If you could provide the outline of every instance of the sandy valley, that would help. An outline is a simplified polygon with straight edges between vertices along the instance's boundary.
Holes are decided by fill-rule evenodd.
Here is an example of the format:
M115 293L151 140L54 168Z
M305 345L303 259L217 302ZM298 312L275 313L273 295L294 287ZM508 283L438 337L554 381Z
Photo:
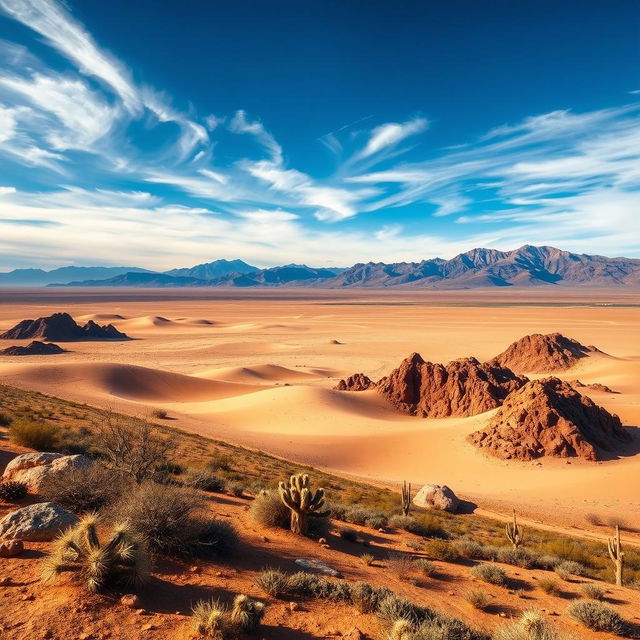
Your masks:
M78 322L110 323L134 339L121 342L77 342L62 344L69 351L58 355L0 357L0 380L10 384L141 416L156 407L168 410L173 426L264 450L290 459L377 482L445 483L482 510L506 513L515 505L523 515L547 523L589 530L586 515L623 520L630 527L640 528L640 498L637 488L640 471L640 296L637 292L523 291L458 292L251 290L105 291L7 290L0 291L0 330L4 331L22 320L67 310ZM585 390L595 402L618 416L634 438L624 456L600 462L550 459L528 462L506 461L489 457L466 440L467 435L485 426L496 410L465 418L426 419L399 414L375 390L355 393L333 390L339 379L359 371L376 380L395 368L403 358L416 351L435 363L473 355L482 361L492 358L525 334L559 332L603 351L556 375L563 379L606 385L618 393Z

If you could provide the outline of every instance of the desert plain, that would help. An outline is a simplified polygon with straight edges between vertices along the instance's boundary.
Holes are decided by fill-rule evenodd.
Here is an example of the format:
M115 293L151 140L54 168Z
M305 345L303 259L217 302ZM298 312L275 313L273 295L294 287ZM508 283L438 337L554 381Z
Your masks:
M0 292L0 330L6 330L21 320L67 311L79 322L111 323L131 337L130 341L65 343L66 354L33 357L3 356L0 360L0 380L8 384L143 417L157 408L167 410L173 426L275 454L297 462L391 486L403 481L446 484L479 512L499 517L516 508L522 517L550 526L597 535L589 521L595 516L603 522L623 521L627 530L640 529L640 292L553 290L448 292L280 290L107 290L5 289ZM486 361L526 334L559 332L602 351L555 375L563 379L606 385L616 392L584 391L597 403L618 416L634 438L626 451L601 462L545 458L528 462L498 460L469 444L465 436L485 426L493 412L462 418L427 419L399 414L377 391L347 392L333 389L341 378L360 371L377 381L410 354L417 351L428 361L443 362L472 355Z

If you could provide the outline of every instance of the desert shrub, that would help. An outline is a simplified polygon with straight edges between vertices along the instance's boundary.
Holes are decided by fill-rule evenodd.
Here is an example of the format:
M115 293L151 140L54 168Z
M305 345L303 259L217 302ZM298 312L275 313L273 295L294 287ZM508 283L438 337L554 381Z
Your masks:
M97 448L115 470L130 477L138 484L153 477L157 469L168 462L169 452L173 449L175 444L173 439L158 435L157 427L149 423L129 418L110 412L106 412L102 416L95 439Z
M163 420L168 418L168 413L165 409L155 408L150 411L150 415L152 418L159 419L163 419Z
M97 529L97 518L93 515L86 517L76 526L66 531L55 542L51 552L44 561L43 574L43 581L52 581L63 572L75 572L85 586L89 591L96 592L108 586L123 584L130 586L138 586L147 578L149 571L149 559L141 539L128 523L115 525L105 541L100 540Z
M409 526L416 521L412 516L408 516L397 514L392 516L389 519L388 523L391 528L396 529L407 530L408 525Z
M267 527L276 528L289 529L290 525L290 511L282 501L277 493L270 491L262 490L251 503L249 510L249 516L254 523Z
M569 605L567 612L569 616L585 625L592 630L608 632L618 635L623 635L627 632L628 626L625 620L612 608L600 602L580 600Z
M398 553L390 553L387 562L388 567L399 579L407 579L414 569L414 559L409 555Z
M586 583L581 586L580 590L582 595L587 598L595 600L601 600L604 598L606 590L600 585L595 583Z
M199 514L203 504L201 498L191 490L171 485L162 485L146 482L117 502L112 509L111 518L129 522L132 528L146 539L151 548L169 555L206 557L214 554L225 555L233 552L237 543L237 534L231 523Z
M284 573L275 569L265 569L260 573L256 579L257 584L266 594L277 598L287 593L288 583L288 576Z
M375 530L384 529L387 525L387 518L382 515L375 515L367 518L364 522L364 526L368 527Z
M406 546L415 551L421 551L423 548L423 541L411 539L406 541Z
M602 526L603 524L601 517L599 515L592 513L586 513L585 518L586 522L594 526Z
M96 462L85 467L72 468L50 476L41 490L43 497L48 501L53 502L75 513L83 513L93 511L100 511L110 504L114 503L126 490L130 489L130 480Z
M207 463L207 468L212 471L230 471L232 468L232 458L228 455L219 451L216 451L211 454Z
M238 594L234 599L232 608L230 612L230 617L231 623L243 632L251 632L257 628L264 614L264 604L256 600L254 600L243 594Z
M200 600L192 607L191 622L192 630L198 635L215 640L224 640L228 633L226 616L227 612L227 608L218 600L211 600L206 601Z
M182 480L184 484L207 492L215 492L219 493L224 491L226 484L225 479L210 471L194 469L189 469L183 476Z
M519 548L515 549L511 547L501 547L498 550L496 559L500 562L517 566L521 568L528 569L536 565L536 559L537 555L525 549Z
M589 551L584 544L576 541L565 538L560 538L551 540L537 546L537 550L541 553L556 556L562 560L566 560L576 562L585 565L589 565L591 558Z
M10 426L13 420L13 418L9 413L2 411L0 411L0 427L6 427Z
M391 591L385 588L375 587L368 583L364 582L358 582L352 585L351 594L351 601L360 613L372 613L377 610L379 602L384 598L390 595Z
M541 613L536 611L525 611L518 621L501 627L496 630L491 638L494 640L560 640L560 638L555 630L549 624Z
M361 526L366 526L377 529L387 525L387 516L381 512L365 507L347 505L333 502L328 502L327 507L331 512L331 517L340 521Z
M227 481L226 484L226 493L234 497L240 498L244 497L245 487L243 483L236 481Z
M51 423L20 418L12 422L9 429L10 440L14 443L21 446L31 448L40 451L51 451L55 449L59 441L59 429Z
M425 552L431 557L437 560L453 562L459 559L459 555L457 550L454 545L447 541L438 539L430 540L425 544Z
M373 563L375 559L373 555L364 553L366 554L360 554L360 559L362 563L366 566L371 566Z
M425 609L414 604L405 598L395 594L391 594L380 600L376 611L381 619L391 622L401 619L406 620L413 624L418 624L425 619Z
M414 562L415 567L423 576L428 577L434 576L437 572L437 568L435 564L431 561L427 559L422 558L418 558Z
M491 600L489 596L484 590L476 589L470 589L463 593L463 598L470 604L475 608L481 610L485 610L489 607Z
M571 561L563 561L554 568L554 570L558 576L567 581L573 576L582 576L586 573L585 569L583 565L577 562Z
M343 539L349 542L353 543L357 543L359 540L358 532L352 528L346 527L341 527L339 530L339 536Z
M560 596L562 592L562 590L558 582L552 578L543 577L538 581L538 585L542 591L549 595Z
M27 486L25 483L17 481L6 481L0 483L0 500L7 502L15 502L22 499L27 496L28 490Z
M542 554L537 556L536 563L536 567L541 569L548 570L554 570L556 566L562 563L562 560L557 556L549 554Z
M490 559L485 557L485 547L476 541L466 538L461 538L456 540L452 543L459 556L468 559Z
M164 460L156 465L155 468L156 473L178 476L183 474L185 470L184 466L178 463L168 460Z
M504 586L506 583L506 572L502 568L496 565L480 563L471 569L471 575L488 583L500 586Z

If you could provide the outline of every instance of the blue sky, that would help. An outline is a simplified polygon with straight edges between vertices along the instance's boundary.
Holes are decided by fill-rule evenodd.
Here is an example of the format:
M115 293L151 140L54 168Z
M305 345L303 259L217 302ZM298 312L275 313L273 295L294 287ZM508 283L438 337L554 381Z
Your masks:
M0 0L0 268L73 264L126 264L157 268L186 266L226 256L265 266L293 262L339 267L367 260L397 261L451 256L474 247L514 248L523 244L551 244L569 250L640 257L640 5L639 1L453 0L445 2L336 1L108 1Z

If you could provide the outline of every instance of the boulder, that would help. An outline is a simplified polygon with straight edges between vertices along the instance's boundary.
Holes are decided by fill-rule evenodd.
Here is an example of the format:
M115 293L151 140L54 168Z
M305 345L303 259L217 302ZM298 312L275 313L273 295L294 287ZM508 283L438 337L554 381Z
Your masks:
M13 557L20 555L24 550L24 543L20 540L10 540L5 542L0 542L0 558L4 558Z
M296 558L295 563L303 569L310 572L317 573L334 577L342 577L340 572L320 560L308 558Z
M600 460L606 452L615 454L629 442L631 437L622 425L618 416L597 405L588 397L579 393L570 384L555 377L532 380L523 387L510 395L485 428L473 433L469 437L470 442L499 458L527 461L546 456L563 458L577 457L593 461Z
M417 506L429 509L441 510L453 513L457 511L460 501L452 490L447 485L430 484L426 484L419 490L413 499L413 503Z
M8 463L2 477L2 481L17 481L25 483L32 493L38 493L41 488L52 475L73 468L81 468L92 464L92 460L83 455L66 455L54 453L37 453L24 454L17 456Z
M446 365L424 361L419 353L414 353L403 361L398 368L377 383L376 387L400 412L421 417L439 418L453 416L469 416L478 414L500 406L509 393L521 387L527 382L527 378L516 375L510 369L489 363L481 363L473 357L454 360Z
M44 355L53 355L63 353L66 351L58 345L53 343L47 343L34 340L26 346L11 346L0 351L0 355L15 356Z
M78 523L78 518L58 505L50 502L44 502L30 505L9 513L0 520L0 539L30 541L51 541L62 531Z

